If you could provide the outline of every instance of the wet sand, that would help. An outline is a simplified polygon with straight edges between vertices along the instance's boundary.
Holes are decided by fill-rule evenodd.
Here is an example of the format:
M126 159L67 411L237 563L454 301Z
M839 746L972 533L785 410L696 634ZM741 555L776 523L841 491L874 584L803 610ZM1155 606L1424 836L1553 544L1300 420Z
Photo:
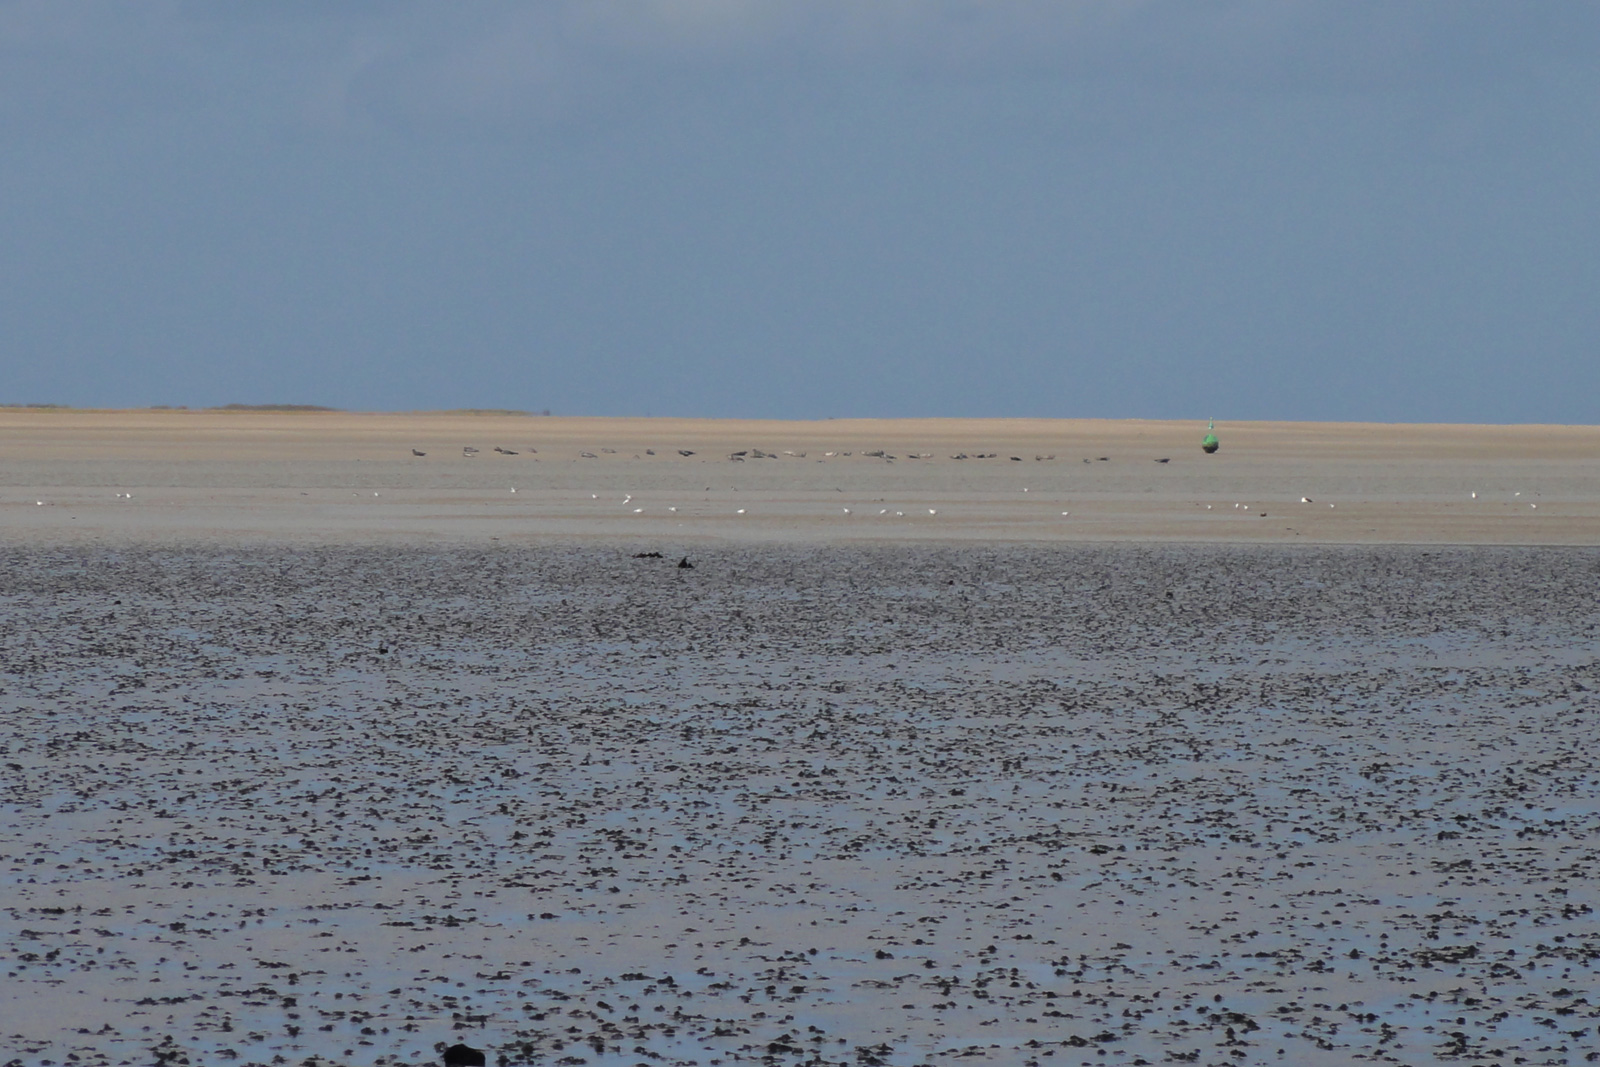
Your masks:
M1219 426L1222 449L1208 457L1198 447L1204 424L1124 420L840 420L808 423L325 413L0 411L0 539L62 542L239 541L535 542L584 538L702 541L974 542L1149 541L1287 543L1595 544L1600 541L1600 428L1248 423Z
M1151 479L1233 478L1217 457L1136 454L1146 424L1084 424L1086 456L1022 457L1021 435L995 460L860 458L867 431L827 457L728 460L729 444L783 454L780 436L677 437L692 457L624 453L615 435L561 441L444 430L396 460L387 428L337 458L313 455L290 416L160 416L222 427L192 455L119 423L97 440L78 415L7 414L0 550L0 952L0 1063L425 1064L458 1039L507 1064L1017 1064L1587 1062L1599 1046L1600 777L1594 752L1600 552L1583 541L1588 431L1508 430L1476 466L1418 427L1399 458L1362 455L1352 432L1336 465L1302 427L1251 461L1262 479L1343 474L1391 519L1384 540L1530 541L1565 523L1571 546L1287 543L1262 520L1227 517L1227 537L1157 513L1179 498ZM641 494L676 492L721 472L729 498L797 509L790 518L630 516ZM819 470L857 501L944 484L937 516L873 516L853 526L801 511L833 490L795 485ZM1034 492L1100 504L1138 531L1095 545L1029 518ZM1504 511L1457 521L1449 474ZM513 505L477 501L509 469L530 472ZM996 502L1011 521L944 516ZM524 492L566 508L519 513Z

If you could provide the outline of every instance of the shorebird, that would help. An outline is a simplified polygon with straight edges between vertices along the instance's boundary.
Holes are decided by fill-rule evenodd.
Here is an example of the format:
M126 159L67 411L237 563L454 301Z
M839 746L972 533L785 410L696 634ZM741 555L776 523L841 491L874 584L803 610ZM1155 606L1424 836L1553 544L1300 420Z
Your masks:
M426 456L426 452L413 448L411 450L411 454L416 457L421 457Z

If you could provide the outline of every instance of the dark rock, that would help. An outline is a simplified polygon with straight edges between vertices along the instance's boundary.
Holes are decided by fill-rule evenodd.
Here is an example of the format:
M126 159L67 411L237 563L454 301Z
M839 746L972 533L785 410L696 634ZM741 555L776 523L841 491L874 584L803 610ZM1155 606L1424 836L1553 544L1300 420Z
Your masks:
M486 1059L483 1051L459 1043L446 1049L443 1055L443 1061L444 1067L485 1067Z

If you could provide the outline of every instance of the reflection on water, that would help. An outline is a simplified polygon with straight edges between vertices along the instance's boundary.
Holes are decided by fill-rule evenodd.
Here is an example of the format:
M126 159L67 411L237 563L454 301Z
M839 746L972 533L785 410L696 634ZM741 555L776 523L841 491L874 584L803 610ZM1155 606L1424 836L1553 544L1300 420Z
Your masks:
M603 547L527 550L6 551L0 570L0 745L4 750L6 1024L25 1062L296 1062L431 1063L434 1043L462 1038L519 1062L1044 1062L1268 1062L1433 1061L1438 1055L1575 1064L1595 1045L1599 791L1593 747L1597 554L1583 550L1299 550L1162 547L835 549L777 546L706 549L693 572Z

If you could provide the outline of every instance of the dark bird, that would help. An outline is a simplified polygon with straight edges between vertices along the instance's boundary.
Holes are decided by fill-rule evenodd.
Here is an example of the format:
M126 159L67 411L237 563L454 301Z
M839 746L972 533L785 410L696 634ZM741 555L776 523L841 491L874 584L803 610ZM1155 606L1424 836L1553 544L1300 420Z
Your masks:
M486 1061L485 1054L480 1050L459 1043L446 1049L443 1055L443 1062L446 1067L485 1067Z
M422 457L426 455L426 452L418 450L414 448L411 450L412 456Z
M688 559L688 557L683 557L677 565L679 569L693 569L694 565Z
M679 449L678 452L681 456L687 457L695 454L696 453L692 450Z

